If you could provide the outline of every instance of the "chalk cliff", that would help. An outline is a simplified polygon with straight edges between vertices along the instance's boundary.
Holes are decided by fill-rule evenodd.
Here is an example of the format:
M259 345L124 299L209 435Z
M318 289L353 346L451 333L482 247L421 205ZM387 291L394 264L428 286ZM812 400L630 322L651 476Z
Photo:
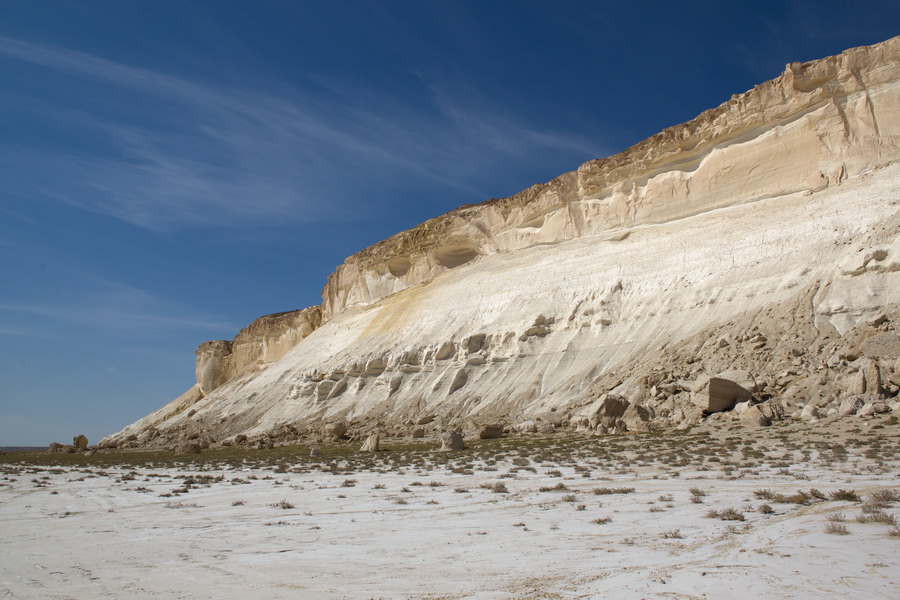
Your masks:
M324 285L322 306L258 319L231 341L208 342L197 349L197 385L184 396L103 441L110 445L166 443L189 436L222 443L239 434L284 441L341 420L359 434L374 429L400 434L422 420L434 429L471 423L520 424L524 430L569 426L599 431L681 426L704 418L704 393L712 394L708 377L728 370L753 402L776 407L774 418L814 403L825 412L846 399L846 379L866 370L857 361L874 360L868 400L890 402L898 392L894 316L900 317L900 37L812 62L788 64L782 75L612 157L598 160L511 197L463 207L391 237L347 258ZM862 349L869 337L884 335L878 356Z

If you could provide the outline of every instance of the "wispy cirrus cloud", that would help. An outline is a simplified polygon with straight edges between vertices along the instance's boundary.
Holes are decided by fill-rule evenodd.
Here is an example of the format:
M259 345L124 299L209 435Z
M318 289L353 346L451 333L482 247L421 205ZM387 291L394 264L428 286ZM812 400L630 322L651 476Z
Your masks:
M52 79L58 77L73 81L77 92L69 98L28 103L29 91L10 94L33 119L49 129L69 128L99 140L94 148L60 143L38 148L24 139L0 144L3 161L25 176L42 194L152 230L167 231L188 228L245 226L249 223L292 223L359 218L375 191L385 193L413 182L459 191L461 202L477 201L494 166L551 151L590 157L590 145L578 136L543 131L526 126L486 103L472 102L473 92L464 103L445 91L431 90L431 107L414 106L385 90L356 90L352 81L332 87L277 85L279 93L186 78L57 47L0 37L0 57L33 66Z
M211 316L183 303L163 298L129 286L91 278L90 285L82 291L72 291L56 302L13 302L0 304L0 335L46 338L65 337L57 334L61 327L87 328L94 336L111 335L150 337L165 336L192 330L198 333L211 332L227 333L238 330L234 324Z

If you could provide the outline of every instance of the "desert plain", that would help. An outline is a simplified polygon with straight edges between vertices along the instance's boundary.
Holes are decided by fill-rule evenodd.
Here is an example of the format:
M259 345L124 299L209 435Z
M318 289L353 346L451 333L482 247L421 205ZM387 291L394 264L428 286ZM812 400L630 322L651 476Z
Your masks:
M315 458L303 444L258 450L225 448L185 457L163 452L103 452L96 454L9 453L0 457L0 596L19 599L243 598L268 599L377 599L794 598L896 598L900 576L900 531L894 519L900 499L898 418L888 415L826 419L815 422L787 421L759 430L722 419L681 431L601 436L569 433L518 435L488 440L467 440L465 451L439 452L435 440L383 439L380 452L359 452L359 440L323 445Z

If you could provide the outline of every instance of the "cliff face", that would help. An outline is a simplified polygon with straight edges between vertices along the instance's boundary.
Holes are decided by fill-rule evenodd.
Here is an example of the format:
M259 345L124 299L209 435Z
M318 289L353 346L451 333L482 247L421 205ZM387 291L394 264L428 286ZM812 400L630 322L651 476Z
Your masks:
M461 208L389 238L348 258L330 278L323 292L323 314L326 321L349 306L369 303L482 257L643 224L667 222L723 206L801 191L818 190L896 159L899 113L896 89L900 37L875 46L851 49L839 55L808 63L790 63L782 75L705 112L690 122L667 129L613 157L592 161L545 184L537 185L512 197Z
M760 393L786 404L813 388L794 383L814 375L836 390L849 371L868 320L894 311L900 300L900 37L814 62L790 64L782 75L627 150L507 198L461 208L400 233L348 258L327 281L320 315L316 308L245 329L231 342L211 342L198 349L198 392L181 398L109 439L171 440L187 434L219 440L234 435L296 435L325 421L345 420L358 429L401 429L422 418L436 416L434 428L470 421L512 423L528 419L585 425L611 393L625 400L635 420L665 426L695 422L700 416L688 383L726 368L752 370ZM876 367L886 383L900 370L888 352ZM884 335L894 335L890 318L876 324ZM828 366L835 352L849 352L843 364Z
M248 368L276 362L321 324L321 312L318 306L305 309L269 315L258 318L247 327L241 330L232 341L220 340L210 341L200 345L196 352L196 374L197 382L203 394L207 394L244 372Z

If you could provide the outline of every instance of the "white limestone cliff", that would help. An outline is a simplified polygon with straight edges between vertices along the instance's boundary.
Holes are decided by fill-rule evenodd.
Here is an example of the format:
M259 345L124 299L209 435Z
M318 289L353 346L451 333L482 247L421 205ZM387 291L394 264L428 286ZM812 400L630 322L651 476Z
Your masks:
M878 314L893 314L900 301L900 37L809 63L792 63L776 78L610 158L588 162L576 170L510 197L462 207L348 257L326 283L322 305L276 327L278 338L245 334L248 341L205 343L198 351L198 387L105 441L116 444L201 435L219 441L235 435L299 435L328 421L346 421L361 431L377 428L398 430L434 416L433 429L467 421L512 423L532 419L585 426L609 392L628 399L643 421L678 424L701 418L690 406L688 387L678 377L696 377L726 368L753 368L763 381L759 394L786 402L801 393L794 381L812 375L838 380L823 362ZM884 356L881 368L890 380L896 357ZM870 327L895 336L890 318ZM792 368L794 376L776 376L781 368Z

